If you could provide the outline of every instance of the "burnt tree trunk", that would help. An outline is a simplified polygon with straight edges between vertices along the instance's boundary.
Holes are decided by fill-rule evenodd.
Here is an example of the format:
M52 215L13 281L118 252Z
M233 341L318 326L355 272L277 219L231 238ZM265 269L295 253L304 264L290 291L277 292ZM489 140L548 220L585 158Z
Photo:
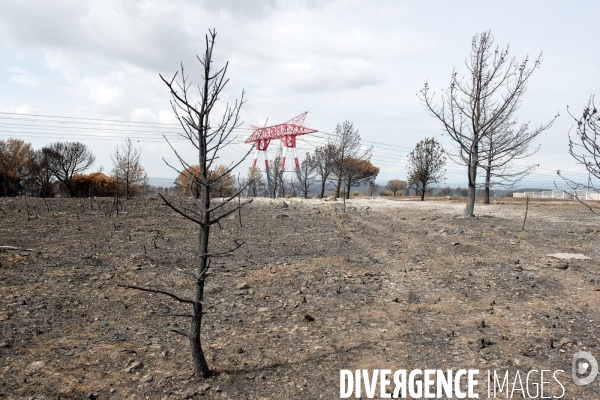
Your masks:
M208 188L202 184L201 189L201 202L204 207L203 217L202 222L204 226L200 226L198 237L198 244L199 262L195 286L195 291L193 309L193 314L190 325L189 338L194 372L197 377L206 378L210 376L210 370L203 351L201 337L202 318L204 295L205 273L209 264L208 250L210 227L209 215L210 203Z
M488 162L488 165L486 169L486 173L484 191L484 204L490 204L490 192L491 172L491 162Z
M478 164L478 152L477 145L473 145L474 149L472 150L471 155L468 166L468 187L467 202L464 215L467 217L474 217L474 210L476 194L476 180Z
M324 196L326 183L325 179L324 179L321 184L320 196L321 200Z
M485 169L486 172L484 188L484 204L490 204L490 186L491 178L492 162L493 146L493 142L491 136L489 145L487 161Z

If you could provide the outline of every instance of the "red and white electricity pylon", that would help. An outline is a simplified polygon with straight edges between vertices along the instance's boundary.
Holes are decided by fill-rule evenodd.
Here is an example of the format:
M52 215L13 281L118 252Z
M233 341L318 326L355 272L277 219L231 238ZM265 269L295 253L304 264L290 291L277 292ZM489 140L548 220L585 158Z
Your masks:
M285 150L282 157L280 168L284 171L288 149L292 148L294 159L294 169L299 173L299 162L296 147L296 137L302 135L318 132L318 130L308 128L302 125L308 112L306 112L282 124L261 128L252 125L253 133L244 143L256 143L256 150L252 165L252 168L256 168L258 156L262 151L265 161L265 167L267 172L269 167L268 162L268 157L266 151L271 140L276 139L281 139Z

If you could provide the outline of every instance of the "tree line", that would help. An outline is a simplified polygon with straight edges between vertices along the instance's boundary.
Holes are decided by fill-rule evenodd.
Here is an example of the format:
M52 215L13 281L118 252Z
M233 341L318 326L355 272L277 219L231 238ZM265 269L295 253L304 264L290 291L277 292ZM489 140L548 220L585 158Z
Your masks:
M77 142L55 142L36 150L21 139L11 138L5 141L0 139L0 196L16 196L23 195L39 197L93 197L121 196L127 199L149 191L147 174L140 161L141 152L128 138L124 145L116 147L111 157L113 164L112 170L107 175L101 171L83 173L95 163L95 157L87 145ZM240 187L245 187L245 196L250 197L264 196L274 198L278 197L297 196L306 198L314 193L319 198L325 197L326 184L334 185L334 197L344 196L349 199L353 187L368 185L368 195L378 194L380 187L374 182L380 170L370 162L372 148L363 146L353 123L347 121L336 126L333 139L315 149L312 155L307 152L305 157L300 163L300 169L287 179L280 167L282 155L280 148L274 159L270 161L266 177L260 169L250 169L246 177L240 180L225 165L217 165L210 173L219 179L211 184L210 197L229 197ZM415 149L409 156L408 181L390 180L381 194L386 195L408 194L411 190L423 199L426 194L431 195L433 190L432 184L442 182L445 159L440 144L433 139L425 139L417 144ZM181 171L174 182L174 195L199 198L200 187L193 177L199 173L199 165L191 165Z
M85 144L78 142L55 142L35 150L31 144L17 138L10 138L6 140L0 140L0 196L18 196L23 195L41 197L54 197L58 195L70 197L111 196L115 195L127 198L142 194L148 182L148 177L140 161L140 150L134 147L129 137L124 145L116 147L111 157L113 164L112 170L108 175L100 171L84 174L95 162L95 157L92 152Z

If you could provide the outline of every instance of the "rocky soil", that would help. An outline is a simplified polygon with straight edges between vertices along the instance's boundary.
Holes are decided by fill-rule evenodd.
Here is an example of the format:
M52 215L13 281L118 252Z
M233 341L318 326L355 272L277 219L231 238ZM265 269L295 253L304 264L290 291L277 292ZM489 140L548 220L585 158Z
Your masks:
M185 307L163 296L126 289L117 284L133 284L190 295L196 228L155 199L129 201L120 215L105 216L104 207L110 199L0 199L0 245L19 248L0 251L0 399L34 398L165 399L198 398L269 399L339 399L340 369L471 369L507 371L564 370L565 399L600 399L600 377L588 386L575 386L570 379L572 353L583 349L600 358L600 219L570 201L531 201L526 230L519 244L525 200L498 201L488 206L476 204L477 218L460 217L465 203L455 200L417 202L374 198L349 200L344 213L341 201L257 199L242 212L242 224L232 216L214 231L214 249L226 249L235 239L246 241L241 249L215 263L207 280L207 309L203 334L204 347L214 375L201 383L193 378L187 339L170 330L187 330L187 318L164 315L187 312ZM561 260L547 256L553 253L583 253L591 260ZM561 394L554 385L550 394Z

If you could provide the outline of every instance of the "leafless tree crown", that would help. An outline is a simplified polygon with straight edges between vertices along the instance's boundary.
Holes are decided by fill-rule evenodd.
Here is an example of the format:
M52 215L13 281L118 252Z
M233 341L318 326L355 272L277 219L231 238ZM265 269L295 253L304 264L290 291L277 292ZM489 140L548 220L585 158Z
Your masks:
M148 177L146 172L140 161L141 151L139 148L135 148L130 138L128 137L125 144L121 146L116 146L115 152L111 157L113 164L112 177L116 179L124 184L126 199L135 194L141 192L143 188L148 182Z
M245 159L252 149L241 159L226 168L215 168L221 150L235 139L232 132L241 125L240 111L244 101L244 91L240 100L231 105L225 105L225 111L215 123L211 119L215 105L228 82L226 78L227 64L222 68L215 71L212 60L216 33L213 29L206 37L206 50L202 57L198 57L201 67L198 101L194 101L191 89L192 85L182 65L180 72L175 74L172 79L168 80L161 76L162 81L166 84L172 95L172 108L183 130L181 134L197 151L198 159L191 163L184 160L173 146L168 142L181 164L180 169L166 163L179 173L188 170L193 170L192 165L198 165L198 173L193 173L188 186L191 196L192 206L177 205L161 195L163 200L172 210L198 225L198 234L197 249L198 262L192 282L195 293L191 299L163 290L148 289L137 286L127 286L136 289L161 294L192 307L188 332L174 331L189 338L195 376L206 379L211 373L202 348L201 335L205 280L213 258L225 256L244 244L234 239L234 245L227 250L214 249L209 243L211 226L216 224L220 225L222 220L238 211L252 200L241 202L239 196L246 187L241 187L230 196L211 203L211 191L217 188L221 181L228 178L228 174ZM197 197L193 192L194 184L200 189Z
M85 144L77 142L55 142L41 149L47 154L48 168L59 182L63 184L71 197L75 196L73 185L73 176L78 173L83 172L95 163L95 157Z
M445 152L439 143L434 138L426 138L418 143L415 148L408 156L408 186L414 188L417 194L421 196L421 200L424 200L425 195L432 184L436 184L442 182L444 178L445 171L444 167L446 162Z
M520 129L515 129L515 114L521 103L521 99L526 90L529 79L542 62L541 54L531 62L528 56L519 61L509 56L509 46L503 48L493 47L494 39L490 31L473 36L470 55L465 63L469 73L468 78L460 78L456 69L452 72L449 86L443 90L439 103L434 102L435 93L431 93L430 86L426 82L418 97L433 116L440 121L443 128L456 144L456 153L449 155L454 159L466 165L468 178L468 199L465 211L465 216L473 216L476 191L477 171L483 161L488 157L496 167L496 171L500 171L507 162L525 154L529 145L534 137L549 126L545 125L530 133L526 124ZM497 136L503 134L505 139L500 140ZM489 138L487 150L484 141ZM490 143L493 151L488 151ZM497 143L507 142L502 146Z
M578 164L583 165L588 172L588 182L584 184L568 178L559 170L557 172L570 188L575 199L584 205L595 214L600 215L600 211L592 206L578 195L578 191L591 191L596 193L600 193L600 189L594 181L600 180L600 114L595 104L595 98L592 94L589 99L587 106L585 106L580 117L576 117L569 110L569 115L575 120L574 133L569 132L569 153L575 160Z
M333 154L333 159L331 163L331 174L333 179L336 184L336 196L339 197L340 191L348 165L348 159L363 160L369 160L372 148L365 149L361 144L361 138L358 132L354 127L353 122L346 121L337 125L334 134L333 144L335 150Z

